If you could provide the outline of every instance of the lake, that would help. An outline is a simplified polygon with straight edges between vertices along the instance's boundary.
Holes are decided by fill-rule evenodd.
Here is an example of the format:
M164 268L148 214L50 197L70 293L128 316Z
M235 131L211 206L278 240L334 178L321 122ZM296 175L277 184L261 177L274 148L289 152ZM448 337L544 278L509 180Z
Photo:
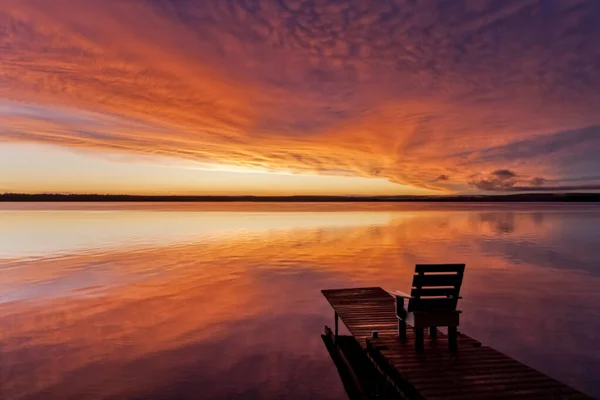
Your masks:
M320 289L378 285L388 289L409 290L415 263L463 263L467 264L459 308L463 310L460 331L592 396L600 397L600 344L600 204L458 204L430 203L362 204L278 203L109 203L72 204L0 203L0 398L7 400L42 399L262 399L344 399L346 393L320 337L325 324L332 326L333 314Z

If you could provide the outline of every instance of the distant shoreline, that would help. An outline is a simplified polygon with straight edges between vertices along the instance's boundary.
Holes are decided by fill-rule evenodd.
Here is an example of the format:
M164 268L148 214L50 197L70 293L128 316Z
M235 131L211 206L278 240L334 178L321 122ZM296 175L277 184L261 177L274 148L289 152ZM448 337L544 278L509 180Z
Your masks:
M121 195L79 194L26 194L6 193L0 195L0 202L280 202L284 203L289 202L478 202L600 202L600 193L545 193L523 194L489 195L425 196L312 196L308 195L292 196L170 196L166 195L156 196Z

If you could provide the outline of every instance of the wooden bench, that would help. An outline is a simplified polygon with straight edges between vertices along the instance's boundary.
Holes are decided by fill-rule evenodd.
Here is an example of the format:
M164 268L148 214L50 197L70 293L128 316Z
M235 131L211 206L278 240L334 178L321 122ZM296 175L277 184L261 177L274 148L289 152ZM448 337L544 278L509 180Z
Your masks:
M398 320L398 334L401 340L406 340L406 324L413 326L415 333L415 344L417 351L424 351L424 329L429 327L429 333L432 338L437 337L437 327L448 327L448 345L451 350L457 350L457 330L460 312L456 309L465 268L465 264L416 264L410 295L396 290L391 292L396 298L396 313Z

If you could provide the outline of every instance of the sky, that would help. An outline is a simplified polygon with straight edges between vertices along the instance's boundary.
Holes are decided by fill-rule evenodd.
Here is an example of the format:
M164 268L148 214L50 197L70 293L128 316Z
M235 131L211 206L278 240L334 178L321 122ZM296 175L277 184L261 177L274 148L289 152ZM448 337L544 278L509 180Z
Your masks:
M165 194L337 194L344 195L490 193L584 191L600 191L600 2L593 0L422 0L1 0L0 5L0 192L27 192Z

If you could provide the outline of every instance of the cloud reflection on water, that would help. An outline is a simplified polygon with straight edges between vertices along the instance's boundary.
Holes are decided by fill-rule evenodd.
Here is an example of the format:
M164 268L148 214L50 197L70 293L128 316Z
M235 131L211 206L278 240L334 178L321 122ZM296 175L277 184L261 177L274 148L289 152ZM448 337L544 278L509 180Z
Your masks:
M594 331L599 330L599 235L590 235L598 225L600 212L588 209L569 210L561 206L541 210L527 205L519 209L495 207L473 211L408 208L378 211L359 205L341 212L310 212L310 204L301 209L269 212L261 206L253 213L207 212L112 211L105 213L78 211L70 215L81 224L58 229L65 212L35 218L32 211L12 214L12 226L21 226L22 232L33 232L46 225L44 236L53 243L74 244L72 249L62 246L58 257L44 240L31 241L21 248L33 254L37 243L42 250L36 258L4 257L0 269L0 376L5 399L148 398L194 398L201 392L207 399L232 397L338 398L344 392L318 336L323 324L331 322L331 311L318 292L321 288L368 285L407 289L415 262L467 262L463 294L464 331L490 345L557 378L595 395L600 389L589 371L600 370L600 357L589 352L595 343ZM77 241L85 226L92 240Z

